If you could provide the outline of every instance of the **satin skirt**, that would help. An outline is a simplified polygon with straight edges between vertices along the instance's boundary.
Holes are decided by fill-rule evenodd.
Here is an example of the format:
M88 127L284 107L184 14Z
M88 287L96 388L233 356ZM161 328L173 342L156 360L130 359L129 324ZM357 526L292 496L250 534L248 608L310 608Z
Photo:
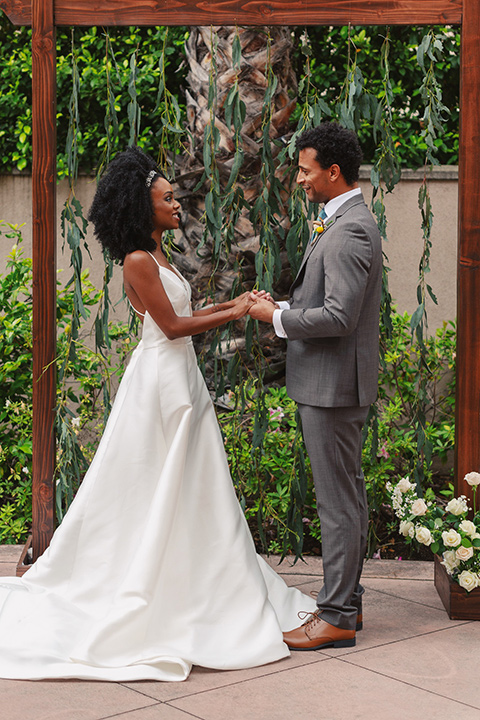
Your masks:
M213 405L198 367L191 339L167 340L147 315L142 340L133 355L123 379L99 448L71 507L44 554L22 578L3 578L0 584L0 677L21 679L70 678L122 681L149 679L168 681L186 680L193 665L219 669L237 669L267 664L289 655L281 633L299 625L298 612L315 610L315 600L290 587L257 555L245 518L236 498Z

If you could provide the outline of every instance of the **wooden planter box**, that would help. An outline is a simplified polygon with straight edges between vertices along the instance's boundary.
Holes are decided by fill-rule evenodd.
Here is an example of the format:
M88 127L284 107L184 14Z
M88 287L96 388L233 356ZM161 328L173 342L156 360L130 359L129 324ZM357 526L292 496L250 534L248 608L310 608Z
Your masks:
M470 592L468 592L450 578L441 562L441 558L435 555L434 562L434 583L438 593L448 614L450 619L461 620L480 620L480 588L476 588Z

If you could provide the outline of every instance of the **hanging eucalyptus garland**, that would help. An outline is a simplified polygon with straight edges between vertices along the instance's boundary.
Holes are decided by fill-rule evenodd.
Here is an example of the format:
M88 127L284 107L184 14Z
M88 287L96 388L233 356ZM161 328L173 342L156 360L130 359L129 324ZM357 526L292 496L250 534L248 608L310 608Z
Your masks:
M359 66L351 29L348 33L348 60L345 78L334 107L328 106L313 81L311 65L314 52L306 29L300 40L304 66L298 85L290 79L291 96L287 98L279 77L287 65L288 29L201 28L194 31L208 49L203 58L192 58L192 65L206 90L205 102L191 98L190 110L194 117L186 129L179 102L166 86L167 31L158 66L158 94L152 121L157 125L158 161L169 177L178 181L180 192L200 203L200 219L203 226L195 257L211 266L205 282L195 290L213 301L223 292L232 295L254 286L283 294L300 265L315 207L305 207L303 196L295 183L295 142L299 134L326 118L335 118L354 131L369 125L377 147L371 174L372 190L371 206L384 241L388 238L384 194L392 191L401 177L392 126L393 91L389 71L389 33L387 28L381 52L383 91L380 99L371 93ZM269 420L265 396L266 382L281 374L277 361L267 356L262 328L249 318L241 326L217 329L198 342L199 362L219 402L228 392L233 421L240 429L246 407L255 406L251 453L253 466L260 463ZM81 326L88 315L82 303L82 246L85 242L86 224L82 207L74 195L78 167L76 136L80 123L78 98L80 82L72 33L72 88L67 149L70 194L62 214L62 231L71 250L72 282L75 288L75 317L66 354L59 359L59 382L68 376ZM419 485L431 451L425 432L427 399L425 395L428 370L425 359L426 297L436 298L426 279L430 262L432 214L427 179L420 189L419 198L424 244L419 268L418 303L411 325L418 347L418 405L416 411L417 457L413 470ZM303 538L302 510L309 483L299 421L291 452L287 511L283 517L268 505L268 496L259 488L257 519L259 534L265 543L264 521L267 514L283 527L283 553L301 554ZM425 77L421 90L425 106L423 121L427 149L426 165L435 163L435 141L445 109L435 74L435 62L442 48L441 32L430 31L426 34L416 54ZM86 466L71 429L71 414L66 396L60 395L57 425L59 444L57 510L60 519ZM105 140L98 166L100 172L110 160L121 120L117 97L121 80L111 36L105 31ZM142 59L135 46L129 58L127 118L130 144L139 141L142 117L138 79ZM109 325L111 262L107 257L95 327L95 339L98 350L105 354L110 347ZM391 299L388 289L388 261L385 256L381 318L383 338L391 332ZM253 102L245 98L246 79L259 81L263 95L257 114L251 114ZM366 431L372 435L372 455L376 455L377 409L373 406ZM180 247L172 237L169 247L175 258L189 257L188 237ZM110 406L108 382L104 383L105 414ZM296 106L298 121L293 129L288 117ZM242 478L233 476L242 503ZM273 339L268 342L283 351L282 341ZM286 259L292 271L286 279Z
M423 249L419 264L419 275L417 289L417 299L418 305L411 318L411 330L416 336L418 352L417 396L414 419L417 442L417 458L413 469L419 495L423 495L423 484L426 468L430 467L432 452L432 443L426 431L427 421L427 411L430 401L428 394L428 380L431 373L428 363L428 357L425 343L428 329L426 302L428 297L437 305L437 299L426 278L430 271L431 241L431 233L433 222L433 215L428 183L428 168L438 163L435 154L437 149L435 143L438 134L442 132L442 124L448 111L442 100L441 88L435 76L435 64L441 57L443 46L441 35L432 29L424 37L417 50L417 60L424 73L424 79L420 91L424 103L423 126L422 135L427 146L424 178L418 194L418 206L421 212L423 241Z

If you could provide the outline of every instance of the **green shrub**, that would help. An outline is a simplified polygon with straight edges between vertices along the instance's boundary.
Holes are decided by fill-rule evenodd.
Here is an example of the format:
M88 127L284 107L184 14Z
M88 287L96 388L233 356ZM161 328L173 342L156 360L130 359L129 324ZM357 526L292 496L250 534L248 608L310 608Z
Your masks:
M21 258L21 252L15 244L7 265L8 272L0 281L0 425L1 429L0 452L0 542L17 542L25 540L31 521L31 458L32 454L31 423L32 347L31 312L31 260ZM17 238L17 229L12 227L6 234L7 239Z
M305 456L303 441L298 429L296 403L287 396L285 387L269 388L265 395L265 411L262 415L265 426L260 429L256 407L258 403L256 383L249 386L243 386L236 395L231 394L232 410L218 414L232 475L238 496L258 545L273 553L282 552L285 543L289 545L290 530L287 518L293 484L297 481L299 466ZM309 463L306 457L305 468L309 481L304 507L304 524L318 525ZM264 432L263 443L259 444L258 439ZM244 407L243 413L239 408L242 403Z
M426 28L414 26L382 28L377 26L355 27L318 26L307 29L314 50L311 60L312 79L327 107L334 108L341 93L349 57L354 49L366 89L375 97L382 98L385 91L383 73L379 59L382 44L387 33L390 39L390 57L396 60L389 64L390 81L395 99L392 109L392 133L402 167L418 167L424 164L427 147L422 133L424 108L420 88L424 79L415 54ZM72 83L72 34L77 52L80 76L80 126L77 136L81 168L87 172L96 166L106 142L104 123L108 99L105 59L108 54L104 32L99 28L57 28L57 78L58 168L60 176L66 173L65 149L68 129L68 106ZM159 66L166 31L165 27L113 27L108 30L116 61L111 63L111 89L120 121L119 132L114 145L124 148L128 141L127 108L129 101L130 56L138 49L137 87L141 103L142 121L139 142L148 152L157 153L161 123L156 101L161 74ZM32 139L31 96L31 29L26 27L14 28L2 12L0 18L0 161L6 171L31 169ZM458 116L460 31L451 27L444 31L442 58L435 63L435 73L442 88L443 100L452 114L443 119L444 132L435 142L439 163L458 164ZM165 47L166 67L166 85L175 96L184 113L186 69L184 44L188 34L187 27L170 27ZM365 119L359 129L366 162L374 162L376 148L369 119ZM305 27L293 28L293 63L299 80L303 73L302 38ZM293 123L302 110L298 106Z
M7 263L7 271L0 279L0 543L17 543L26 541L31 524L32 406L32 260L23 256L21 248L21 230L16 226L1 224L0 237L15 242ZM58 375L56 428L57 440L56 493L57 516L60 521L80 482L97 445L109 409L110 383L122 375L128 355L133 344L126 325L112 323L109 327L114 349L106 359L87 345L88 337L81 337L75 344L75 352L70 352L72 343L71 333L74 292L72 287L63 288L59 282L57 292L57 358L60 371ZM89 281L87 271L82 276L82 294L84 306L93 308L98 302L100 294Z
M425 341L426 348L424 363L420 363L417 343L412 339L409 316L395 313L392 317L393 332L391 338L383 342L384 366L380 368L379 395L376 406L376 415L366 434L363 451L363 468L366 480L370 511L370 548L377 548L392 539L384 530L389 513L384 506L388 503L386 483L411 473L419 454L417 445L418 439L415 423L418 406L417 390L420 371L426 375L425 430L425 446L428 452L422 452L421 458L425 475L424 487L419 489L420 493L430 488L438 492L450 483L453 471L455 380L455 327L453 323L446 323Z
M112 28L108 30L115 61L110 56L111 82L110 90L119 116L118 136L114 142L115 148L123 148L128 144L129 134L127 107L129 102L130 58L138 50L137 89L141 98L142 122L139 144L152 154L158 151L161 112L157 107L158 88L162 74L159 64L165 37L168 32L165 54L166 84L184 106L181 87L185 79L184 46L187 30L183 27L128 27ZM97 166L106 142L105 119L108 97L105 58L109 54L104 31L100 28L59 28L56 34L57 44L57 103L58 167L59 177L68 174L65 150L67 141L70 96L72 88L72 37L77 51L80 77L80 127L77 132L78 149L82 170L90 171ZM31 77L32 73L31 28L25 27L14 28L4 14L0 12L0 161L4 173L13 169L31 171L32 158Z

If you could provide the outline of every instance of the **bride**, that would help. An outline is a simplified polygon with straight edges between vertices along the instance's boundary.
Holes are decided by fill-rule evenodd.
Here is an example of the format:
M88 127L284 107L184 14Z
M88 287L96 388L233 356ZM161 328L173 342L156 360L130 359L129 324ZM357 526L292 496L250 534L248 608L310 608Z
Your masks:
M249 529L235 495L212 403L197 364L191 336L244 316L253 302L248 292L229 302L192 312L190 286L165 257L161 243L163 232L179 227L180 207L169 184L152 159L137 148L130 148L116 157L100 182L89 215L102 247L123 264L125 291L134 310L143 321L142 338L129 363L96 454L71 507L44 554L23 577L2 579L0 590L0 677L22 679L73 678L121 681L148 679L171 681L186 680L193 665L221 669L251 668L289 655L281 633L298 626L297 612L315 610L315 600L286 585L255 551Z

